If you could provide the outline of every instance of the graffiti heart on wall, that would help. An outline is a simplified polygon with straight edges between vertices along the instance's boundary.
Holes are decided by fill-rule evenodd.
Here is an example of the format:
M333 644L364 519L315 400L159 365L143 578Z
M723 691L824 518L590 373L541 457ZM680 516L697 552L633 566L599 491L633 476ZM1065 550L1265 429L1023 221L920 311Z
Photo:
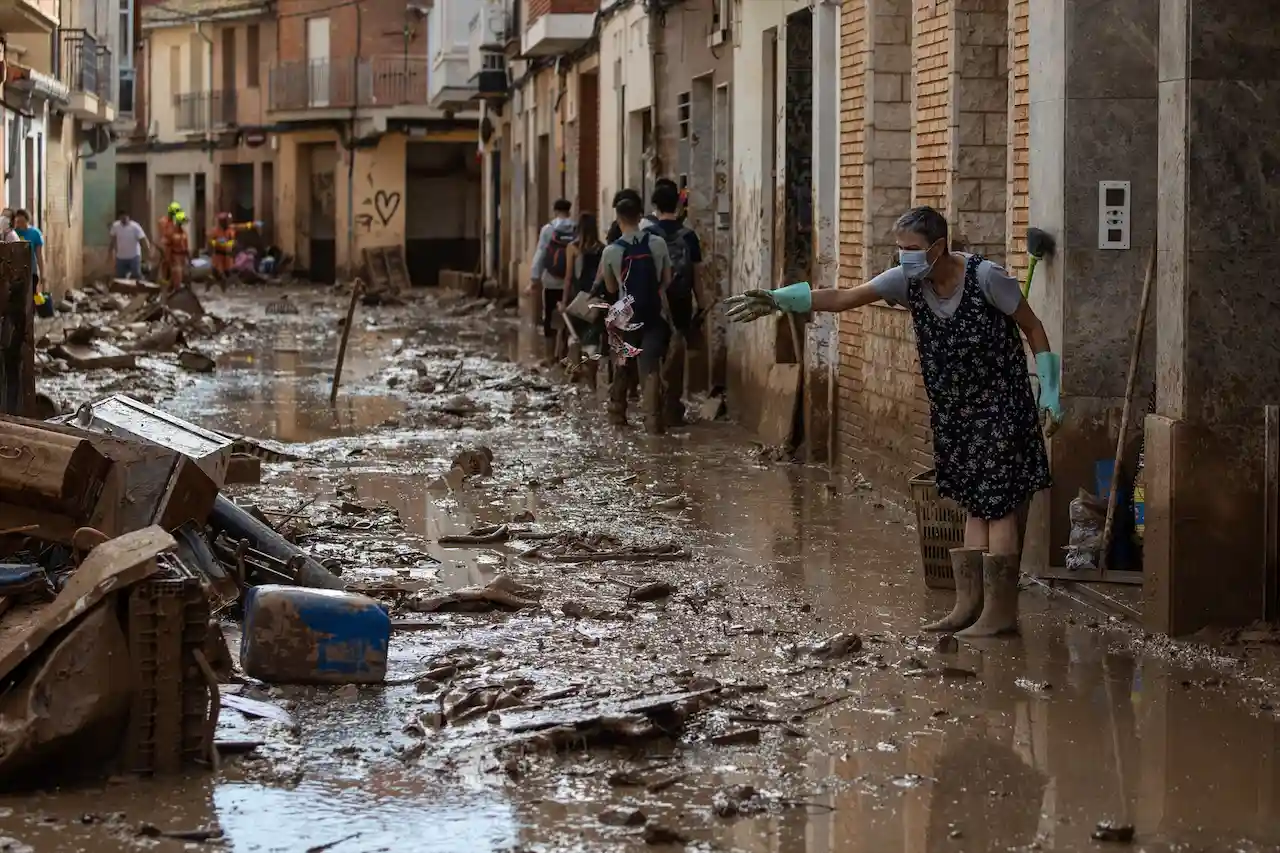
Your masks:
M370 231L376 222L382 227L388 227L396 215L402 203L402 194L398 191L377 190L372 196L364 198L361 203L361 207L371 207L373 212L363 212L355 216L356 225L366 232Z
M402 200L401 192L395 191L389 193L383 190L378 190L375 194L373 202L375 211L384 226L388 225L397 212Z

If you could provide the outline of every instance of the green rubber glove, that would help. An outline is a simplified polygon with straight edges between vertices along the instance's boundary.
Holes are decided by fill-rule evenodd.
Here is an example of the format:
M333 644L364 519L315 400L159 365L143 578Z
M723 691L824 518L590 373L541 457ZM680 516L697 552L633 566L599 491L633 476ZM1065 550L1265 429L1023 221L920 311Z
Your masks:
M750 290L743 294L726 299L727 315L732 322L751 322L779 311L790 313L808 313L812 307L811 285L807 282L800 282L770 291L760 290Z
M1035 354L1039 389L1038 408L1045 417L1045 435L1051 435L1063 421L1063 413L1060 402L1060 380L1061 360L1057 354L1048 351Z

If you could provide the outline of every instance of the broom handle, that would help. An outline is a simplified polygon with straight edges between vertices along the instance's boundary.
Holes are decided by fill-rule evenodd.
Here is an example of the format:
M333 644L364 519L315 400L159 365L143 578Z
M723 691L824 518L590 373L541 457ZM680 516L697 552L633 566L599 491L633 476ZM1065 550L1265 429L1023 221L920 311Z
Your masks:
M1156 266L1156 251L1154 246L1151 251L1145 275L1134 333L1119 432L1113 463L1098 566L1102 572L1106 572L1109 561L1109 551L1113 529L1121 462L1130 418L1137 377L1137 371L1142 348L1151 288Z
M1028 298L1030 291L1035 271L1038 261L1038 257L1031 254L1028 270L1028 275L1025 283L1022 289L1022 294L1024 299Z

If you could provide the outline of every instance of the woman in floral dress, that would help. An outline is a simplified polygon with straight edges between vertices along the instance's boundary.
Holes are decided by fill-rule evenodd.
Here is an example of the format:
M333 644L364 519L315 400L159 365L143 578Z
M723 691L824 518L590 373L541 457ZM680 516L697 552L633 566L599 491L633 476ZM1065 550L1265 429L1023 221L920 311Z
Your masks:
M1018 514L1033 494L1052 484L1041 425L1043 412L1049 431L1060 422L1059 384L1060 358L1051 351L1044 327L1022 295L1018 281L999 266L976 255L950 251L946 218L933 208L919 207L905 213L895 224L899 263L865 284L849 289L812 290L805 282L770 291L754 290L728 300L730 319L748 322L776 312L844 311L883 301L911 310L922 373L930 404L937 486L941 495L958 503L968 514L963 547L952 551L957 597L952 613L924 628L972 637L1016 633L1020 552ZM1029 381L1023 334L1034 354L1039 380L1038 400Z

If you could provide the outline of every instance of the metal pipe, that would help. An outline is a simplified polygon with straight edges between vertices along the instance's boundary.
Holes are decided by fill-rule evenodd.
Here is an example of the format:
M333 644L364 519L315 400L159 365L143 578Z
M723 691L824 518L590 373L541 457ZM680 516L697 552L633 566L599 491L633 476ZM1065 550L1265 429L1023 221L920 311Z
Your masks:
M360 83L360 65L362 54L362 13L363 3L356 3L356 48L353 63L353 96L347 146L348 162L347 191L347 229L348 275L352 275L356 268L354 249L355 240L354 221L354 181L358 112L361 88Z

